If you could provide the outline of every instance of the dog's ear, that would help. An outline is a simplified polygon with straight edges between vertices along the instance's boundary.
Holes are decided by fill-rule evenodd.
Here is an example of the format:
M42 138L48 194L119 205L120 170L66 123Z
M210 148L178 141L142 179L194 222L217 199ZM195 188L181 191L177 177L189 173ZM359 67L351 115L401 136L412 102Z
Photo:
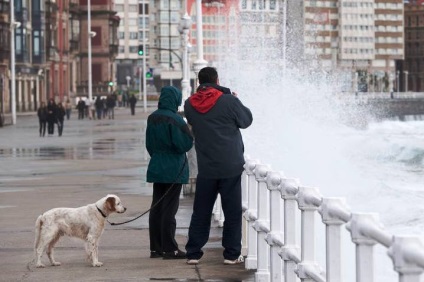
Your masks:
M115 206L115 198L113 197L108 197L106 200L105 204L108 211L112 212L116 211Z

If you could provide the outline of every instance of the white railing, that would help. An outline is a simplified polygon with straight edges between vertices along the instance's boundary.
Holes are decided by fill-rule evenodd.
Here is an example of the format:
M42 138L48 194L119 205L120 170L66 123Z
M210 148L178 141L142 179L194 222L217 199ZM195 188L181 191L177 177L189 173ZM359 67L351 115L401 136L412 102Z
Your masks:
M406 236L392 235L385 231L378 219L378 214L372 213L352 213L347 206L343 198L323 198L317 188L309 187L303 187L298 180L286 178L282 173L271 170L269 166L262 164L255 160L247 159L245 165L242 183L243 187L242 203L246 222L246 232L247 256L245 264L246 269L256 269L255 281L292 282L298 281L307 282L317 281L342 282L346 280L342 275L343 258L342 253L342 226L346 225L356 249L356 282L375 282L374 265L374 245L379 244L386 248L389 256L393 262L394 269L399 275L399 282L419 282L421 275L424 271L424 238L417 236ZM321 215L322 221L325 226L325 244L326 270L322 269L317 263L315 255L315 216L317 212ZM296 243L296 229L299 223L296 214L300 209L301 242L299 247ZM214 211L222 210L218 201ZM219 221L224 220L221 212L219 212Z

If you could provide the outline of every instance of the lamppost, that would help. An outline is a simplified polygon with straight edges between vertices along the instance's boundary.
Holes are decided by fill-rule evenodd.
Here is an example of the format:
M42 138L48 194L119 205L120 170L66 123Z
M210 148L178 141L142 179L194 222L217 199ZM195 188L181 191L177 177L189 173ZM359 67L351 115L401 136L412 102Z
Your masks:
M405 78L405 90L403 91L408 92L408 76L409 72L404 70L403 72L405 77L404 80Z
M190 16L186 13L181 19L178 29L182 37L183 56L182 63L182 72L183 76L181 84L182 86L183 102L183 106L185 100L188 99L189 95L189 91L190 84L188 76L189 61L188 56L189 32L191 25L191 20Z
M193 64L193 68L197 78L199 71L203 68L207 66L207 62L203 57L203 34L202 13L202 1L200 0L196 0L196 23L197 45L197 59Z
M16 85L15 72L16 74L15 67L15 29L20 27L21 23L19 22L15 22L14 5L14 1L10 1L10 20L11 24L10 27L11 35L10 39L11 57L11 102L12 120L12 124L15 125L16 123Z
M87 21L88 41L88 98L91 103L92 101L92 56L91 44L92 36L93 38L96 34L97 33L91 31L91 0L87 0Z

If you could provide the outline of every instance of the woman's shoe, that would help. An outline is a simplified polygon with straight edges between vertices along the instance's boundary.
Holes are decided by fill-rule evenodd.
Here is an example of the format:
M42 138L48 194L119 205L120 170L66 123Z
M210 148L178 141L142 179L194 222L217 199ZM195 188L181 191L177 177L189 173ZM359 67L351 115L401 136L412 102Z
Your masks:
M151 251L150 254L150 258L159 258L163 257L162 253L154 251Z
M171 259L186 259L186 253L180 250L175 250L177 251L169 252L164 252L163 254L163 258L164 260Z

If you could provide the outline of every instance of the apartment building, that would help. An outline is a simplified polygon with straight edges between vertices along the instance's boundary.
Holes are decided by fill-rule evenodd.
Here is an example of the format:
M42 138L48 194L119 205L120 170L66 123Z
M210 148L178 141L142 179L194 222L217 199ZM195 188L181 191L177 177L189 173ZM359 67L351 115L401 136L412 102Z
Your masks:
M405 60L396 62L398 63L397 72L400 82L400 90L405 91L424 92L424 14L424 0L410 0L405 3Z
M142 55L138 54L139 46L143 44L143 37L144 39L146 60L149 65L149 20L150 6L148 0L116 0L115 3L114 8L121 20L119 25L118 34L119 43L118 52L115 63L117 71L116 83L119 89L126 88L127 84L134 88L139 82L139 73L142 66ZM127 81L127 77L131 78ZM143 5L144 7L144 15L143 12Z
M335 68L355 71L362 75L364 80L373 80L384 77L386 83L393 84L395 79L395 60L403 60L404 56L403 5L403 0L304 0L304 19L305 53L309 59L318 59L324 68ZM386 88L393 89L392 85Z

